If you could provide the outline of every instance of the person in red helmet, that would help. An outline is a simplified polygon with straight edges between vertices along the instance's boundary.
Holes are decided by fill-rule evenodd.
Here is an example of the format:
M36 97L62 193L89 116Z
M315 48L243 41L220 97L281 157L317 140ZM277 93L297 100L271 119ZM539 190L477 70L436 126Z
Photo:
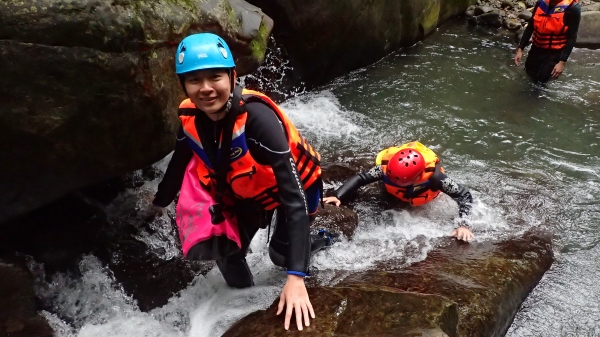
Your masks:
M466 222L463 218L470 214L473 200L471 194L468 189L446 176L437 156L431 149L418 142L411 142L398 147L391 147L380 152L376 159L376 165L367 172L362 172L350 178L341 187L334 191L334 195L323 199L325 203L341 206L341 200L345 200L361 187L367 184L382 180L388 193L414 206L423 205L433 200L442 192L453 198L459 204L459 215L461 225L452 232L451 236L460 240L469 241L474 237Z

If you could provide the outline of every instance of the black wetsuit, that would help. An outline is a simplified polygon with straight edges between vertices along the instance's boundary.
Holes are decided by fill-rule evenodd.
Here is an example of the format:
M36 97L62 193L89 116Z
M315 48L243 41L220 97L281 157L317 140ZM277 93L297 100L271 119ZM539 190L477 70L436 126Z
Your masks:
M250 154L259 164L272 166L277 181L278 193L277 224L270 242L271 248L284 257L284 261L273 262L287 268L288 273L302 276L308 272L310 250L309 233L310 222L303 190L299 185L296 171L290 165L293 161L283 126L273 110L267 104L257 101L250 101L245 104L247 111L247 121L245 127L245 134ZM241 251L216 262L228 285L241 288L253 285L252 276L245 260L250 242L259 228L263 228L270 224L273 212L263 211L258 205L237 201L233 210L237 217L242 244ZM153 202L156 206L165 207L171 203L181 188L185 171L193 153L181 126L178 132L175 150ZM179 115L196 115L195 123L204 148L211 162L216 163L218 140L225 120L213 121L204 113L197 109L179 109Z
M564 48L558 50L542 48L532 45L527 57L525 64L526 71L530 77L539 82L546 82L550 79L552 71L558 62L562 61L566 62L575 45L581 17L581 8L578 3L574 3L566 9L563 17L564 25L569 27L567 34L567 40ZM528 23L527 27L524 32L520 42L519 47L522 51L529 43L534 31L534 20L532 16ZM532 13L535 13L539 5L539 2L533 9Z
M431 176L430 181L430 189L434 191L441 191L453 198L459 204L459 216L461 217L469 215L471 211L473 199L471 194L468 189L454 181L443 173L439 172ZM333 193L338 199L342 200L346 199L361 187L374 182L383 180L384 174L380 165L376 165L367 172L362 172L352 177L348 180L339 188Z

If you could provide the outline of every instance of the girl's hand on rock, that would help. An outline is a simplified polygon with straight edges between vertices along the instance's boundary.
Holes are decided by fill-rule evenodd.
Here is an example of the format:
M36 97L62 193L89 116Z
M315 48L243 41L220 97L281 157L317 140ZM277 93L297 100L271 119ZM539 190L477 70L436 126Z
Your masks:
M339 207L341 205L341 201L336 197L334 196L330 196L332 197L327 197L323 198L323 202L327 204L334 204Z
M463 240L463 241L467 242L474 238L474 236L470 230L466 227L459 227L452 232L450 236L455 237L459 240Z
M284 328L288 331L293 312L295 315L297 328L301 331L303 328L302 320L304 317L304 322L306 326L310 326L310 318L315 318L315 314L311 303L302 277L294 275L288 275L287 281L282 291L276 315L278 315L283 312L284 306L286 307L286 311L284 324Z

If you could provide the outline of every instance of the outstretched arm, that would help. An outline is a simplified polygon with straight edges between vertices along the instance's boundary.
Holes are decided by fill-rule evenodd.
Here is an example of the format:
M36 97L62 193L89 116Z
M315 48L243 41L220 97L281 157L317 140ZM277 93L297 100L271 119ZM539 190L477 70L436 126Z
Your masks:
M326 203L333 203L337 206L341 205L341 200L346 200L353 194L361 187L374 182L381 180L383 177L383 172L380 165L376 165L367 172L362 172L354 176L349 179L339 188L335 191L333 197L328 197L323 200Z
M182 127L180 127L177 136L177 140L175 145L175 149L163 178L159 185L152 204L161 208L169 205L173 200L181 188L185 173L186 168L192 158L193 152L183 131Z
M439 180L434 183L435 188L439 190L453 198L457 203L459 207L459 216L462 217L470 215L473 201L472 195L467 188L459 184L455 181L444 174L440 174Z
M457 203L459 207L459 217L469 216L471 212L473 199L471 194L467 188L459 184L444 174L440 173L436 180L432 182L434 183L434 188L435 188L443 192L453 198ZM460 227L454 230L450 235L460 240L468 241L474 237L466 222L462 221Z

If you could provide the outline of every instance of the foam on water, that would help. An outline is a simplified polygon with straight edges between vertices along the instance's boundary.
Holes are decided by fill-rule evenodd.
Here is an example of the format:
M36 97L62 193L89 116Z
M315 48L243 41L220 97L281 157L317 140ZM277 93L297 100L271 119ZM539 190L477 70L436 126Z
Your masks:
M286 276L285 271L271 263L268 256L266 230L260 230L253 241L247 260L254 275L255 287L240 290L227 287L216 267L204 276L199 276L185 289L170 299L166 305L146 313L139 311L133 299L126 295L107 269L93 256L86 256L80 263L81 277L62 274L57 274L41 293L52 305L53 314L46 313L58 337L84 336L89 337L112 336L117 337L126 336L205 337L220 336L236 321L257 310L265 309L278 298ZM393 260L408 264L423 260L429 251L434 248L433 240L449 235L455 225L452 220L457 207L449 197L441 196L434 206L430 204L413 211L388 210L373 218L361 219L359 227L351 240L344 239L330 248L315 255L312 260L312 268L317 269L324 285L335 284L335 280L328 279L327 275L337 271L354 272L375 267L377 263ZM485 206L478 203L475 207L477 214L487 214ZM149 237L150 240L160 241L158 237ZM480 224L489 223L481 218ZM479 226L475 220L473 226Z
M303 95L295 97L281 104L282 108L297 128L313 142L321 143L326 140L349 138L355 141L359 139L363 133L367 131L358 125L361 121L360 115L341 107L338 99L329 91L322 91L314 93L307 93Z

